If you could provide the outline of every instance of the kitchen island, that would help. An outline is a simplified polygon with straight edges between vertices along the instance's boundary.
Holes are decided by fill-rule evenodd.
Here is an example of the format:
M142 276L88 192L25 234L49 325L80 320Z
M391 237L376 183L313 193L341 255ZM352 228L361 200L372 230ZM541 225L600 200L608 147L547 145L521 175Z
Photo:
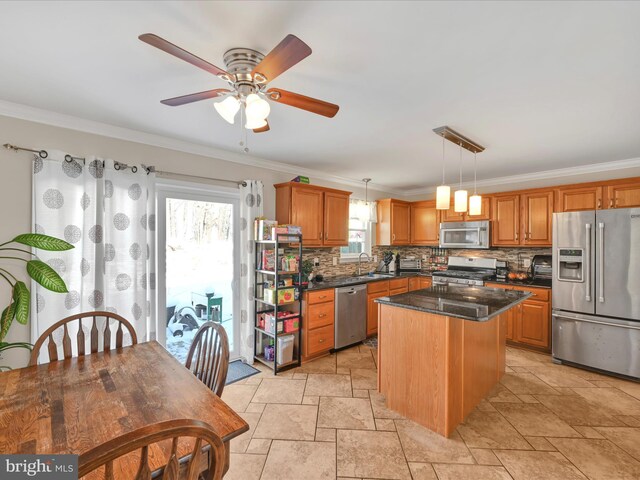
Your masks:
M513 290L509 291L493 288L452 285L438 285L430 288L379 299L378 352L378 389L386 398L387 407L444 436L449 436L500 380L505 371L506 337L506 322L511 309L529 297L530 293Z

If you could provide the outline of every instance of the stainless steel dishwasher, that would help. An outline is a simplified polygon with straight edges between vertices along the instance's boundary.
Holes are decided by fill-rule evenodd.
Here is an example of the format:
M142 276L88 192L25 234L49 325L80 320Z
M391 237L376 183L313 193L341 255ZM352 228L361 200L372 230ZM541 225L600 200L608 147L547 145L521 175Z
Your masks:
M367 291L367 285L359 285L344 287L335 289L335 343L334 348L339 349L360 342L366 338Z

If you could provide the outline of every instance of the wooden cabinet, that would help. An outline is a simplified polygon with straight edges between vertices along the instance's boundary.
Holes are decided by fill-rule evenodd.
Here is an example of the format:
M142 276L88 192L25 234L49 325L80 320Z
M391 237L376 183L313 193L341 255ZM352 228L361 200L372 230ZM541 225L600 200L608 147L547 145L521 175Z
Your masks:
M492 246L515 246L519 245L532 246L550 246L552 242L552 220L554 197L554 192L549 190L525 192L521 194L515 193L494 196L492 203L492 237L491 242Z
M328 246L339 246L348 244L349 194L340 192L326 191L324 194L324 234L323 245Z
M431 287L432 283L431 278L423 277L411 277L408 281L408 290L409 292L413 291L427 288Z
M377 303L375 303L375 299L389 295L389 280L373 282L367 284L367 336L371 336L377 334L378 328L378 313L379 309Z
M398 278L389 280L389 295L391 296L406 293L409 291L409 279L405 277L406 278Z
M523 245L538 246L551 246L552 240L553 191L543 191L541 192L526 193L521 195L521 217L522 221L520 238Z
M424 289L429 288L432 286L432 279L427 277L420 277L420 289Z
M515 337L515 341L521 343L547 349L550 347L549 339L550 321L550 306L548 302L543 302L528 300L518 305L520 318L516 324Z
M509 311L507 318L507 340L511 343L527 347L533 347L539 350L550 351L551 345L550 338L551 324L551 290L543 288L528 287L524 286L487 282L484 286L495 288L501 288L507 290L529 291L533 295Z
M430 245L437 246L439 243L439 234L440 212L436 209L436 205L435 201L426 201L422 202L413 202L410 206L410 245Z
M492 238L491 243L494 246L511 246L520 244L519 232L520 228L519 222L520 208L520 196L516 194L495 196L493 199L492 210L492 230L491 234Z
M335 329L335 314L334 289L328 289L324 290L316 290L304 292L303 299L302 340L302 357L303 361L326 354L334 347Z
M556 189L555 194L555 212L567 212L587 210L594 210L603 208L603 187L599 186L573 187L569 186Z
M384 199L378 201L377 210L376 237L377 245L408 245L410 242L410 203L404 201L393 199Z
M305 247L344 246L348 245L349 202L350 192L343 191L294 182L274 185L276 192L276 220L281 224L290 224L297 225L302 228L303 243Z
M640 180L627 183L618 183L606 186L607 196L607 208L623 208L640 207Z
M490 220L492 213L491 209L492 203L492 197L487 195L482 195L482 204L481 213L478 215L471 215L468 213L459 213L454 211L454 199L452 198L450 204L451 208L441 211L441 221L444 222L477 221L484 220ZM472 195L470 191L468 195Z

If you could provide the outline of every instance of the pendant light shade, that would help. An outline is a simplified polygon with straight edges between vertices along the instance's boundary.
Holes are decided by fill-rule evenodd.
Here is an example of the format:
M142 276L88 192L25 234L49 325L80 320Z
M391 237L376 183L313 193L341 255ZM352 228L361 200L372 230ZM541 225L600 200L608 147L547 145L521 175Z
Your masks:
M454 211L459 213L463 213L467 211L467 207L468 193L466 190L457 190L455 192Z
M472 216L480 215L482 212L482 197L477 194L477 165L476 152L474 152L474 194L470 197L469 202L469 215Z
M445 137L443 134L442 139L442 185L437 187L436 196L436 210L448 210L450 207L450 201L451 191L449 186L445 185Z
M469 199L469 215L472 216L480 215L482 212L482 198L480 195L474 194Z
M437 187L436 198L436 209L441 210L446 210L450 208L450 202L451 194L450 187L446 185L441 185Z
M365 199L364 203L360 204L357 209L358 214L358 218L360 221L365 223L370 222L371 218L370 213L370 208L368 200L368 184L371 180L371 178L365 178L362 180L365 184Z

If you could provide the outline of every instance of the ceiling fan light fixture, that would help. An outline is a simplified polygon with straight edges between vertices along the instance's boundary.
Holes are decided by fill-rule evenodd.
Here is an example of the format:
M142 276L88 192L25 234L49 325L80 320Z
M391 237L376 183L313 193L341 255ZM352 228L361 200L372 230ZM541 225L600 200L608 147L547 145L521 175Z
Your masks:
M247 119L245 124L245 128L248 129L252 130L259 129L264 127L268 124L267 123L266 119L262 118L256 119L250 119L247 115Z
M224 120L231 124L234 124L235 118L240 108L240 103L237 98L233 96L229 96L221 102L213 103L216 110Z
M267 118L270 112L270 106L268 102L255 93L250 93L247 97L245 101L245 112L248 119L257 121L257 120L261 119L263 120Z

